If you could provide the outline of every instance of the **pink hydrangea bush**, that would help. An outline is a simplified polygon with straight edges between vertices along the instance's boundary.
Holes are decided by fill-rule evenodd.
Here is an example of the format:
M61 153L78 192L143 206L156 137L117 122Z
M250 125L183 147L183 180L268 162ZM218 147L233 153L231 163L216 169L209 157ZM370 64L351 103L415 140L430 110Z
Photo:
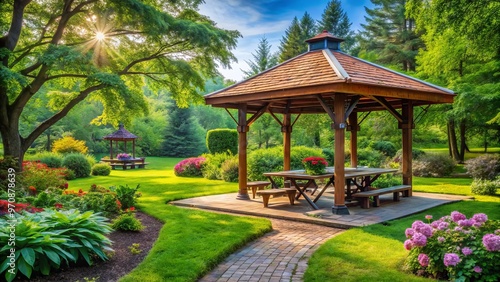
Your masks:
M406 240L403 246L410 252L406 262L406 267L415 274L440 279L447 279L461 281L500 281L500 235L500 220L488 220L487 214L481 213L476 214L468 219L464 214L454 211L449 215L433 221L431 215L426 216L428 223L418 220L413 223L411 227L405 230Z
M176 176L188 177L197 176L202 176L202 167L206 160L204 157L195 157L191 158L185 159L176 164L174 168L174 172Z

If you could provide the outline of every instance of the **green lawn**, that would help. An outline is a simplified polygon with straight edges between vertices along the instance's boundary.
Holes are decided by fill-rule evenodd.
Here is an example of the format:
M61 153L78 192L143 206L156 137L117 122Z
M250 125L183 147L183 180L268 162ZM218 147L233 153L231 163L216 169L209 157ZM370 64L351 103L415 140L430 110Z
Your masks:
M81 189L88 190L91 184L96 184L108 187L112 185L127 185L134 187L139 183L142 196L139 200L138 208L142 211L157 218L165 223L156 242L148 255L142 263L128 275L124 277L119 281L195 281L204 274L245 243L258 237L271 230L270 220L264 219L234 216L180 208L165 204L169 201L206 195L237 192L237 184L198 178L184 178L176 177L173 172L174 165L182 159L147 157L149 164L146 169L124 170L113 170L110 176L91 177L69 181L70 189Z
M140 184L141 197L139 207L143 211L163 221L165 224L155 245L143 262L127 276L123 277L120 281L195 281L228 255L247 242L263 234L271 229L270 222L266 219L248 218L180 208L165 204L169 201L205 195L233 192L237 192L237 184L196 178L178 178L173 173L173 167L180 159L147 157L150 164L147 169L125 170L114 170L109 177L93 177L70 181L70 189L88 189L92 183L106 186L122 184L133 186ZM310 260L305 276L305 281L416 281L425 280L403 272L402 267L407 252L403 247L404 231L415 219L424 219L425 214L431 214L436 218L448 214L454 210L459 210L469 216L478 212L483 212L493 219L500 219L500 196L476 196L475 200L440 206L419 214L381 224L349 230L331 239L317 250ZM414 177L414 191L466 195L470 195L470 178L426 178Z
M317 250L309 261L309 266L306 272L304 281L308 282L313 281L422 281L427 279L420 278L404 272L402 266L408 253L403 246L405 238L404 232L416 219L425 221L425 215L429 214L436 218L449 214L453 211L457 210L469 216L479 212L484 212L492 219L500 219L500 196L475 196L475 200L467 201L440 206L405 218L360 228L351 229L328 241ZM470 195L470 187L471 179L457 178L426 178L414 177L414 190L422 192L443 193L465 195Z

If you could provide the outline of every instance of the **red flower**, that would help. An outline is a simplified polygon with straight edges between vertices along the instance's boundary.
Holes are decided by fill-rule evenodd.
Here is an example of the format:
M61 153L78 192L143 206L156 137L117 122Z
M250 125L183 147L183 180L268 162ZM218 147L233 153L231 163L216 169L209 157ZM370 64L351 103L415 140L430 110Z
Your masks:
M131 211L135 211L135 207L130 207L129 210Z
M54 206L56 209L60 209L63 208L63 205L59 203L55 203Z
M120 201L119 201L117 198L116 203L119 209L121 209L122 205Z

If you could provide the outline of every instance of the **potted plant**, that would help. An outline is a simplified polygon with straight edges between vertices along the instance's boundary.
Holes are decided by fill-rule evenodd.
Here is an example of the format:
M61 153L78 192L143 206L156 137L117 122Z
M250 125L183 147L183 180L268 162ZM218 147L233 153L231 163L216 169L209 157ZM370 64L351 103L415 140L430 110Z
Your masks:
M133 157L129 154L127 153L121 153L117 154L117 159L120 160L129 160Z
M324 158L320 157L316 157L312 156L313 157L308 157L303 159L302 162L304 166L306 173L310 175L318 175L326 173L326 167L328 164L326 160Z

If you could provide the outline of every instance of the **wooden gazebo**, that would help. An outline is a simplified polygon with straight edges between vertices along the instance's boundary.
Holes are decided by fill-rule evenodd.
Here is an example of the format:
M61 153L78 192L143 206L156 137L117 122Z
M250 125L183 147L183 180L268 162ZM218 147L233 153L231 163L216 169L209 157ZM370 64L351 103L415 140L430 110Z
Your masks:
M135 159L135 141L138 137L125 129L123 124L120 124L118 130L102 138L110 141L110 159L114 159L113 156L113 140L115 143L116 148L118 148L118 143L119 141L124 142L124 150L126 151L127 146L127 142L133 141L132 142L132 158Z
M276 118L282 127L284 152L284 170L290 170L290 155L292 124L291 115L326 113L331 117L335 140L335 158L334 163L335 183L333 212L339 214L350 213L345 205L345 187L344 165L345 131L350 131L351 167L357 167L357 131L359 131L358 114L374 111L385 110L391 113L397 120L402 131L402 147L403 155L402 170L403 184L412 185L412 130L414 126L414 107L442 103L452 103L455 95L452 91L408 76L346 54L340 51L340 44L343 40L326 31L308 40L309 51L244 81L205 96L206 104L213 106L238 110L237 127L239 134L239 186L238 199L249 199L247 188L247 133L251 124L267 111L275 117L282 114L282 119Z

